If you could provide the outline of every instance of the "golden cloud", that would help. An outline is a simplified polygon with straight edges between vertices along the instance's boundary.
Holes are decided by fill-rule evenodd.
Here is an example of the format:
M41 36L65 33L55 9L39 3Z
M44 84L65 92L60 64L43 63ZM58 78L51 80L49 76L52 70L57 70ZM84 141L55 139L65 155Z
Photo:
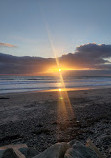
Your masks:
M17 46L7 43L0 43L0 46L7 47L15 47Z

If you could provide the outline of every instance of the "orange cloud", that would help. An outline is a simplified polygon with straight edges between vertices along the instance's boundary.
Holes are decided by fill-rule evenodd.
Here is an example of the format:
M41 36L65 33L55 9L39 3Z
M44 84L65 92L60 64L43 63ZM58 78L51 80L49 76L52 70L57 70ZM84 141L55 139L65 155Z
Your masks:
M0 46L7 47L15 47L17 46L7 43L0 43Z

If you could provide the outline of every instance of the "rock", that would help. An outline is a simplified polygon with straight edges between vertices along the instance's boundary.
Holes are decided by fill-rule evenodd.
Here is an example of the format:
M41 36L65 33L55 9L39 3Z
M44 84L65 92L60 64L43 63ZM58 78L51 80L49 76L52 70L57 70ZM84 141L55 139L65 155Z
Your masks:
M1 151L0 149L0 158L19 158L16 154L12 148L8 148L10 149L3 150Z
M94 151L97 155L99 158L104 158L104 157L98 149L92 142L90 139L88 139L86 145L88 147Z
M2 158L3 154L5 150L0 149L0 158Z
M81 143L77 141L77 142L74 143L71 148L68 149L65 154L64 158L98 158L98 157L94 151L89 148L85 146Z
M20 148L19 151L24 155L25 155L26 158L31 158L39 154L39 153L36 149L29 147L31 148L27 148L23 147L25 148Z
M87 142L87 146L84 145L78 141L76 141L75 139L68 143L63 142L59 143L55 143L57 144L53 145L41 153L37 153L39 152L35 149L33 148L28 148L27 145L23 144L16 145L11 145L5 146L0 148L0 158L103 158L103 157L99 151L96 147L92 142L93 141L89 140ZM12 148L10 147L12 146Z
M16 145L11 144L9 145L8 145L0 147L0 158L25 158L25 156L18 150L21 148L27 148L27 145L25 144L14 144Z
M54 145L53 145L47 149L45 151L34 157L32 158L63 158L66 151L69 147L69 145L67 143L63 142L61 143L57 143Z
M75 144L77 140L75 139L73 139L72 141L68 142L68 143L72 148L73 144Z

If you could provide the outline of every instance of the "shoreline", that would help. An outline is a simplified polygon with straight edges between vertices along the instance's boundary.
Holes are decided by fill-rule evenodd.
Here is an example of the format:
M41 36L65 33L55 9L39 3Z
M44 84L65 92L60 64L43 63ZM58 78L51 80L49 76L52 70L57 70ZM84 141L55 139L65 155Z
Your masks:
M73 91L71 92L76 91L82 91L93 90L98 89L96 90L101 89L110 89L111 87L111 86L91 86L87 87L83 87L69 88L62 89L62 88L57 89L42 90L37 90L29 91L15 92L1 93L0 92L0 96L2 95L6 95L10 94L8 95L13 94L11 95L16 94L24 94L27 93L25 94L30 93L38 93L53 92L58 92L59 90L60 89L62 90L60 91L68 91L66 92Z
M35 147L39 152L58 142L66 141L67 142L73 139L79 140L85 144L86 141L89 137L93 142L100 150L100 151L108 156L109 154L109 150L111 143L111 101L111 88L104 88L100 89L96 89L73 91L67 91L70 100L72 109L75 115L71 118L69 113L69 118L64 119L60 117L62 113L58 113L59 108L59 104L62 100L59 99L59 92L55 91L51 92L36 92L20 93L0 94L0 97L5 97L2 99L0 99L0 146L11 144L26 143L28 146ZM67 109L68 111L68 106Z

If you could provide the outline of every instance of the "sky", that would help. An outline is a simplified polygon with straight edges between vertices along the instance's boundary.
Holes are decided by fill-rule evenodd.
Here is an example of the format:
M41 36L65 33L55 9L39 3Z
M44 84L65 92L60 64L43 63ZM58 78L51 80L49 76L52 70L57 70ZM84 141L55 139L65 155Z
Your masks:
M111 37L111 0L0 0L0 52L3 53L12 55L17 56L31 56L49 58L54 56L51 46L50 40L52 41L59 57L65 54L71 53L75 53L78 47L85 44L92 43L110 45Z

